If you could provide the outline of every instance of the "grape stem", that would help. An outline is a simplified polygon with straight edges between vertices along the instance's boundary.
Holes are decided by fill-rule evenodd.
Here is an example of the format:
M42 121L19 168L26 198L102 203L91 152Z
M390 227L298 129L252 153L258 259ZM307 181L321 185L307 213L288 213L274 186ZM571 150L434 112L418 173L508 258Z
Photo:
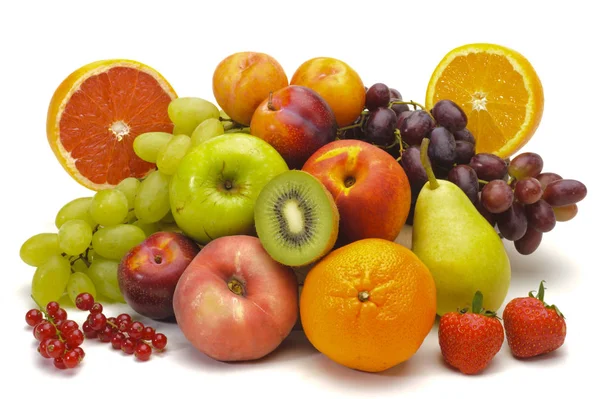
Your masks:
M421 144L420 155L421 162L425 169L430 185L430 189L434 190L438 188L439 184L437 180L433 171L431 163L428 156L428 149L430 141L428 138L424 138Z

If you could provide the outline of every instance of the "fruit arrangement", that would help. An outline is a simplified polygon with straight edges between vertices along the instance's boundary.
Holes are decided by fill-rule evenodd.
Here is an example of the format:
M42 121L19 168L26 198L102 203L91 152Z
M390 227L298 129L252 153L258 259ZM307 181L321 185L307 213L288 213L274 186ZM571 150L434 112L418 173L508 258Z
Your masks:
M543 89L530 61L511 49L491 44L470 44L450 51L435 69L427 88L425 105L403 99L400 91L381 82L366 87L358 73L344 61L324 56L301 63L290 79L275 58L264 53L240 52L225 58L215 68L212 80L215 103L200 97L178 97L164 77L150 67L132 60L103 60L78 68L59 85L48 110L47 137L57 159L73 179L90 190L90 195L67 202L55 215L56 232L36 233L23 242L19 254L24 263L34 267L30 295L39 308L26 312L26 323L33 327L42 357L53 358L56 368L74 368L84 359L83 340L96 338L142 360L166 348L166 337L126 314L106 318L100 302L125 302L136 313L160 323L175 321L190 345L213 359L230 362L259 359L274 351L297 325L317 351L346 367L369 372L383 371L411 359L439 319L438 340L445 362L466 374L481 373L499 352L506 336L512 354L518 358L537 356L561 348L567 332L563 313L545 303L543 281L536 296L508 300L501 320L496 313L506 303L512 270L504 240L511 241L519 254L528 256L541 246L543 234L574 217L587 193L584 183L544 170L542 156L533 152L517 153L535 133L543 113ZM66 316L69 305L89 313L81 328ZM409 247L395 242L404 226L411 226L412 242Z

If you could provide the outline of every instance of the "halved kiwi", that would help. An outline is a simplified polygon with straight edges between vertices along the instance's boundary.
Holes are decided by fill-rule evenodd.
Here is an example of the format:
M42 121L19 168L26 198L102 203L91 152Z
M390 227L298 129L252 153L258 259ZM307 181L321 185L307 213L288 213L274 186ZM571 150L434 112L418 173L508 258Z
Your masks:
M309 173L298 170L292 170L281 173L264 186L259 195L255 204L254 214L257 234L263 246L272 258L285 265L292 266L303 266L315 261L327 254L333 247L337 239L339 224L339 212L331 195L321 182Z

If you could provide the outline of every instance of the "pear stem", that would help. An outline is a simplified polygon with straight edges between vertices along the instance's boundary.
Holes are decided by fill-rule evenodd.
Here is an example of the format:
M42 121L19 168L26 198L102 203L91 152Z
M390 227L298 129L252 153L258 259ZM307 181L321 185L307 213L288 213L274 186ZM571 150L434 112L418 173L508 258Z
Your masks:
M432 168L431 163L428 156L428 149L430 140L427 137L422 140L420 151L420 159L425 169L430 185L430 189L438 189L439 185Z

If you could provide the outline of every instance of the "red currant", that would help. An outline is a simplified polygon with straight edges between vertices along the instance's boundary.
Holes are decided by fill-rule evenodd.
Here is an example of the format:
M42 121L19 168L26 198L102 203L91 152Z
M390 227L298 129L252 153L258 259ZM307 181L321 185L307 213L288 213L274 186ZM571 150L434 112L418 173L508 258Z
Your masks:
M121 344L121 349L124 353L129 354L133 354L135 350L135 343L132 339L128 338L126 338Z
M76 298L75 303L76 307L81 310L86 311L90 310L92 307L94 303L94 299L92 295L88 293L80 293Z
M53 361L55 367L59 369L66 369L67 367L64 362L64 359L61 357L57 358L56 357Z
M65 335L74 330L78 330L79 326L75 321L71 320L66 320L60 324L59 331L63 334Z
M86 338L91 339L93 339L97 337L97 331L93 330L91 326L88 321L85 321L82 326L82 329Z
M47 312L49 316L53 317L57 310L60 309L60 305L55 301L50 301L46 306L46 312Z
M36 325L33 331L35 337L38 341L42 341L48 338L51 338L55 336L57 332L55 327L51 323L47 321L42 321Z
M103 311L103 307L101 303L95 302L89 310L91 314L95 314L102 313Z
M59 321L66 321L68 316L66 310L62 308L60 308L56 310L56 312L52 315L51 316L52 318L55 323Z
M117 321L125 321L129 323L133 322L132 321L132 319L130 315L125 313L121 313L123 314L120 314L116 317Z
M54 339L48 338L50 339L46 339L40 342L37 349L39 354L43 357L46 358L50 358L50 357L47 353L47 345Z
M43 320L43 314L40 310L36 309L32 309L27 312L25 317L26 321L26 322L29 326L33 327Z
M117 317L111 317L107 318L107 320L108 323L116 326L118 323L117 319L115 318Z
M106 316L102 313L97 313L95 314L90 314L91 318L88 318L89 323L92 329L96 331L102 331L107 324Z
M144 340L150 341L154 338L155 334L155 329L151 327L147 326L143 329L142 338Z
M111 344L114 349L121 349L122 344L126 338L126 336L122 333L119 332L119 333L114 334L111 339Z
M65 335L65 339L67 348L72 349L73 349L80 346L84 341L84 334L81 330L77 329L70 331Z
M144 324L138 321L134 321L130 326L128 332L129 337L133 339L134 340L138 340L142 338L143 332L145 327Z
M142 342L138 343L135 349L135 357L141 361L148 361L152 353L152 348L148 345L145 343Z
M126 332L129 330L131 323L131 322L124 320L118 320L118 322L117 327L120 332Z
M71 350L66 353L63 358L64 365L68 368L74 368L78 365L81 360L81 359L78 353Z
M98 332L98 337L101 342L110 342L113 335L113 330L111 326L107 324L102 330Z
M65 351L65 345L61 340L57 339L49 340L51 341L46 344L46 352L50 358L57 358L62 357Z
M167 344L167 338L164 334L160 333L157 333L152 340L152 344L156 349L161 350L165 348Z
M73 352L77 353L79 356L80 362L85 357L85 353L83 349L80 347L75 347L77 348L73 348L72 351Z

